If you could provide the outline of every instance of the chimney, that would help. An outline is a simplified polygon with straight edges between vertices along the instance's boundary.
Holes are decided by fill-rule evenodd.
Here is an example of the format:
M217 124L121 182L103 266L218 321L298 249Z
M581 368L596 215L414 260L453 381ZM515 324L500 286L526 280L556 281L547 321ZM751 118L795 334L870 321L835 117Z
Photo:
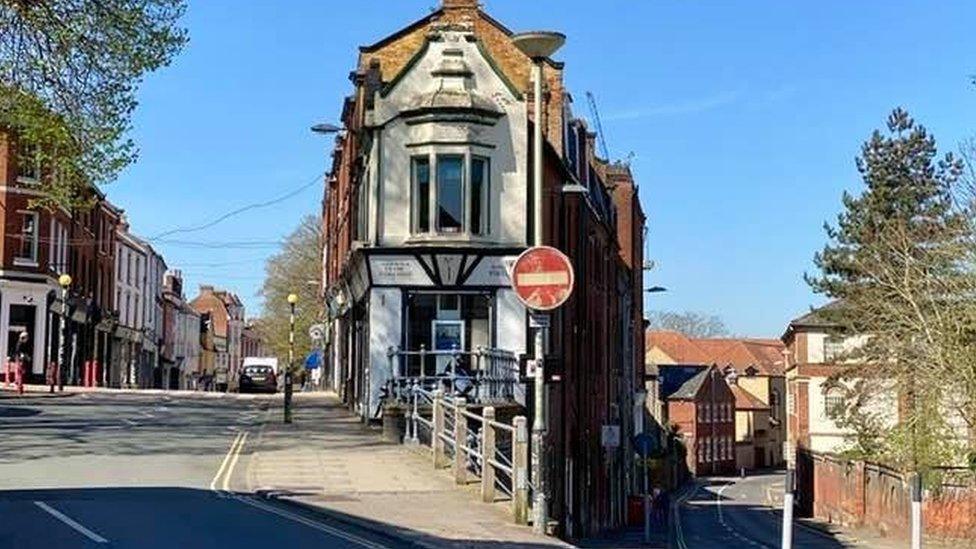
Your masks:
M442 7L445 11L458 10L477 10L480 6L479 0L442 0Z

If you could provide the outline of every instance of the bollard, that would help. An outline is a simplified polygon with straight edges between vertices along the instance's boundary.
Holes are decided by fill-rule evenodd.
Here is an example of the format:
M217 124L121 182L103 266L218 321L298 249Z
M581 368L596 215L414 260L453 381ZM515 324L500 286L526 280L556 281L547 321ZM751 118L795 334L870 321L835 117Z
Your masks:
M6 363L4 375L4 388L9 388L11 382L12 366L11 361L7 360Z
M96 360L92 360L92 380L91 387L97 387L101 385L100 382L101 378L100 373L100 363Z
M455 480L456 484L462 485L467 483L467 453L465 450L467 446L467 418L463 415L466 409L466 403L464 398L454 398L455 407L454 422L454 460L453 465Z
M494 466L491 462L495 460L495 445L496 447L494 427L490 424L495 420L495 411L494 407L488 406L483 409L483 418L481 434L482 459L481 482L481 493L483 502L492 503L495 499L495 471Z
M85 361L83 365L83 376L82 383L83 387L89 387L90 380L91 366L90 361Z
M16 389L19 395L24 393L23 378L24 377L23 364L19 359L16 363L15 375L15 379Z
M443 391L438 389L434 394L432 412L433 410L431 443L433 458L433 464L435 468L440 468L444 466L446 459L443 439L441 438L444 430L445 421L444 414L444 398Z
M527 421L524 416L516 416L513 421L513 426L515 430L512 455L513 481L513 496L512 500L514 517L517 524L528 525L529 498L528 475L528 432Z

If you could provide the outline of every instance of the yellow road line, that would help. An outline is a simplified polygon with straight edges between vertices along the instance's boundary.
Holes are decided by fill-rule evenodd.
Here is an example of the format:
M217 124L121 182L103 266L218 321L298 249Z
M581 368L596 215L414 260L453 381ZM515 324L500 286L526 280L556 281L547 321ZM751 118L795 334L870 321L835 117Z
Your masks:
M222 487L224 491L229 491L229 486L233 473L234 468L240 456L241 451L245 444L249 432L244 431L236 450L233 450L233 456L226 471Z
M210 485L210 489L215 491L217 489L217 485L233 454L240 440L244 434L243 432L239 432L234 439L230 448L225 456Z

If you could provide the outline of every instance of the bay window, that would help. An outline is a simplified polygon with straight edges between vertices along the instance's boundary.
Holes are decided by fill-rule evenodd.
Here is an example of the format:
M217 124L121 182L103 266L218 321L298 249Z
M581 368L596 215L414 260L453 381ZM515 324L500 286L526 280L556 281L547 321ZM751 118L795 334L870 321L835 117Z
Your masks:
M427 233L484 235L489 233L490 162L488 158L457 153L453 154L434 154L412 157L411 162L411 231L415 234Z

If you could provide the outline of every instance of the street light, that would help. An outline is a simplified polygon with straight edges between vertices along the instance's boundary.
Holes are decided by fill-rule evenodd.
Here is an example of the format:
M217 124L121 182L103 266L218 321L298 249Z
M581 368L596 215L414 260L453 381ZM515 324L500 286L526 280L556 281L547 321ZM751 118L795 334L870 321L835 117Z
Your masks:
M58 379L59 391L63 392L64 387L66 352L67 307L67 301L68 289L72 283L72 279L70 275L66 273L60 275L58 279L58 283L61 288L61 299L62 303L61 314L61 326L59 338L58 369Z
M666 292L667 290L668 289L660 286L654 286L652 287L644 290L645 293L659 293Z
M538 246L543 245L543 226L542 222L543 206L543 138L542 127L543 63L565 43L566 36L560 33L544 31L531 31L513 36L513 44L523 53L532 60L532 73L534 82L533 187L534 196L533 213L534 232L533 245ZM543 463L543 448L547 427L544 394L544 346L546 339L546 328L541 327L536 330L535 343L534 407L532 453L532 479L535 484L533 512L533 528L536 533L545 534L548 518Z
M288 362L284 377L284 423L292 423L292 412L291 408L292 400L292 370L294 358L294 337L295 315L295 307L299 297L296 294L292 293L287 296L287 301L290 307L289 328L289 339Z
M322 134L339 133L343 129L333 124L327 123L320 123L311 127L310 130L313 132Z

